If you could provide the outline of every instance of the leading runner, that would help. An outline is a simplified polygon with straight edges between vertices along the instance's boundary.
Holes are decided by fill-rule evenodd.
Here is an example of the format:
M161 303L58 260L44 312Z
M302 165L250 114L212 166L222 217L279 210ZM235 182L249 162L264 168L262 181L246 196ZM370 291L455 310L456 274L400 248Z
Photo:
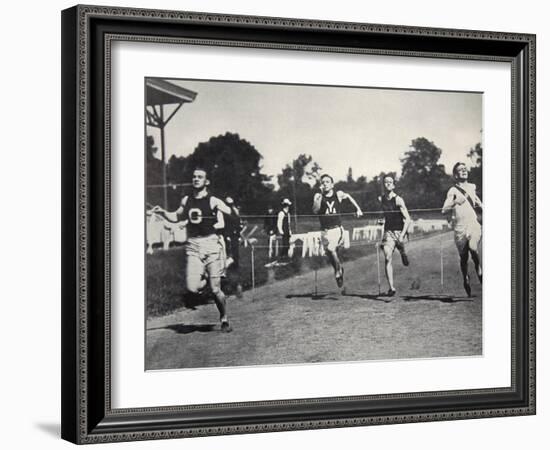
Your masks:
M220 314L221 330L225 332L232 332L227 316L226 299L221 287L221 281L225 268L225 251L216 232L221 220L223 224L223 214L232 215L232 210L223 201L211 195L208 191L209 180L206 170L202 168L197 168L193 171L192 180L192 195L182 197L181 203L176 211L168 212L157 205L152 211L162 214L168 221L177 222L181 216L187 228L188 239L185 245L185 254L187 258L186 271L186 291L196 295L204 286L204 276L207 275L209 286Z

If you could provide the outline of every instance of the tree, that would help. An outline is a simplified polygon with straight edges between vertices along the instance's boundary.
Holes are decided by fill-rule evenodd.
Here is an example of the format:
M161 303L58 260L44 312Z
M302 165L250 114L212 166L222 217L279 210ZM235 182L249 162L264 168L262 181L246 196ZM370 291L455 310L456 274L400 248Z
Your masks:
M280 175L278 175L278 183L281 189L283 189L294 183L299 183L303 184L306 183L312 187L316 184L321 172L321 168L318 163L314 162L311 155L301 154L289 164L284 167Z
M471 160L475 167L481 167L482 163L482 148L481 143L477 143L474 147L470 149L467 156Z
M163 165L162 161L155 156L158 150L158 149L154 144L154 137L149 135L146 138L146 168L147 202L151 205L161 205L163 202L163 191L162 186L163 180L162 171Z
M352 183L354 182L353 178L353 174L352 167L349 167L348 170L347 178L346 179L347 183L353 184Z
M369 190L369 184L366 177L362 175L355 180L353 178L353 172L350 166L345 181L339 181L335 183L335 190L341 190L352 195L353 197L364 210L367 206L370 195ZM354 212L355 209L351 203L345 202L344 207L345 212Z
M295 232L299 232L300 228L297 217L298 214L311 214L313 193L313 189L318 183L321 173L322 168L318 163L314 161L311 155L301 154L298 157L284 167L281 173L277 177L279 187L279 191L273 192L272 199L272 204L279 204L282 198L288 198L293 202L294 228Z
M471 148L467 155L470 160L472 161L473 165L470 170L469 178L470 182L474 183L477 188L477 193L481 200L482 198L482 148L481 143L477 143L473 148Z
M401 160L402 166L402 171L399 183L400 188L407 203L412 208L438 208L443 202L446 191L451 183L450 177L446 174L444 165L438 163L442 152L434 143L423 137L419 137L411 142L409 149Z
M317 183L322 170L319 164L313 160L312 155L300 154L298 157L284 167L281 173L276 177L279 185L279 191L273 194L273 203L278 204L282 198L288 197L293 203L298 214L311 214L311 209L313 193L313 188Z
M153 159L158 159L154 156L158 150L158 148L154 146L154 140L153 136L147 134L146 139L146 155L147 161L149 161Z
M420 179L424 178L440 168L438 162L442 151L434 143L429 141L426 138L422 137L413 140L409 148L405 155L401 160L402 164L402 176L412 179Z
M210 191L223 198L230 196L234 198L237 203L243 206L243 213L263 212L265 199L273 189L269 184L270 178L261 172L261 165L262 155L251 143L242 138L237 134L228 132L223 135L212 137L206 142L199 143L191 155L184 157L172 157L168 164L168 177L169 183L190 183L193 171L197 167L203 168L208 172L210 181Z

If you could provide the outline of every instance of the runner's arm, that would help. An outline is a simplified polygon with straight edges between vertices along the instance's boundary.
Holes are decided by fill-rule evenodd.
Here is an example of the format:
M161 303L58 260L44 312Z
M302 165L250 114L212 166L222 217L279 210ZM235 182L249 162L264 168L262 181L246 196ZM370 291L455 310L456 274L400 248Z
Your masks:
M219 209L216 214L216 219L217 219L213 226L215 230L221 230L225 228L225 224L224 215Z
M165 211L162 207L158 206L155 206L152 211L159 214L169 221L174 223L178 222L178 216L182 214L184 210L184 207L187 201L187 196L182 198L181 203L177 210L176 210L172 212Z
M318 214L320 210L322 201L322 194L318 193L315 193L313 200L313 205L312 210L314 214Z
M282 235L284 234L283 230L283 226L284 214L281 210L278 214L277 219L277 228L278 234Z
M342 191L338 191L337 194L342 199L340 200L347 199L356 209L356 213L357 217L361 217L363 214L361 208L352 196Z
M446 214L452 210L456 203L456 195L453 188L452 188L448 190L447 196L442 208L442 214Z
M383 213L382 196L378 196L377 198L378 204L379 202L380 211L377 212L381 215L379 215L377 222L378 225L382 225L384 223L385 219Z
M412 221L404 201L401 197L397 196L396 203L399 208L404 220L403 228L401 234L401 238L399 239L404 239L410 225L411 225Z
M230 215L232 215L232 209L224 202L220 199L216 197L212 196L210 200L210 204L211 208L220 211L225 214Z

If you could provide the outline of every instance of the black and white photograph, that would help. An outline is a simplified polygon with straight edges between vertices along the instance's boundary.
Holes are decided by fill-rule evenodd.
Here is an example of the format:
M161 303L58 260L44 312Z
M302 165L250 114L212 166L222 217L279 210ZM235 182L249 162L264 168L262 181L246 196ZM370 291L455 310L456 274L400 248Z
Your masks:
M545 363L537 360L536 207L536 164L538 85L541 16L504 6L502 14L478 4L442 12L437 4L372 5L349 12L343 3L283 12L279 3L240 11L233 4L150 6L138 2L135 6L75 5L61 12L61 84L40 78L45 94L57 86L61 97L61 217L61 307L53 328L47 314L36 314L42 323L29 334L29 351L17 351L19 363L33 352L48 327L58 334L61 352L54 377L61 395L61 438L76 444L131 442L208 437L223 445L300 448L311 444L328 448L351 442L369 442L370 446L475 447L519 448L538 439L542 430L536 376ZM33 202L43 209L50 197L34 176L22 179L16 167L32 168L20 158L12 170L11 191L24 182L34 191ZM40 118L14 134L18 139L48 136ZM32 285L31 268L49 269L56 264L31 265L32 252L21 252L26 267L23 287ZM42 256L52 259L46 240L55 234L41 231ZM35 237L47 221L32 221ZM40 163L45 178L56 174ZM30 309L43 307L38 297Z
M213 368L483 356L482 233L483 193L483 92L399 89L383 87L289 84L149 77L144 79L145 237L145 370Z

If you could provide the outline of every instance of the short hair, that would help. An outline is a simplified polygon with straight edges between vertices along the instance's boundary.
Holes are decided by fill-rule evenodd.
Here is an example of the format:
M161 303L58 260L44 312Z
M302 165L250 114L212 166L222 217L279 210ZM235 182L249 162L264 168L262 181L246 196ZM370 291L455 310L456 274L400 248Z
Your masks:
M194 168L192 172L193 174L196 171L201 171L205 173L205 177L208 179L209 179L209 175L207 170L203 167L202 166L198 166Z
M457 162L453 167L452 172L454 177L455 175L456 177L457 171L459 166L464 165L466 168L466 164L462 162Z
M383 176L382 181L385 181L386 178L391 178L394 183L395 183L395 177L393 175L389 174Z
M329 178L333 184L334 182L334 180L332 176L328 174L327 175L326 173L321 175L320 180L323 180L325 178Z

